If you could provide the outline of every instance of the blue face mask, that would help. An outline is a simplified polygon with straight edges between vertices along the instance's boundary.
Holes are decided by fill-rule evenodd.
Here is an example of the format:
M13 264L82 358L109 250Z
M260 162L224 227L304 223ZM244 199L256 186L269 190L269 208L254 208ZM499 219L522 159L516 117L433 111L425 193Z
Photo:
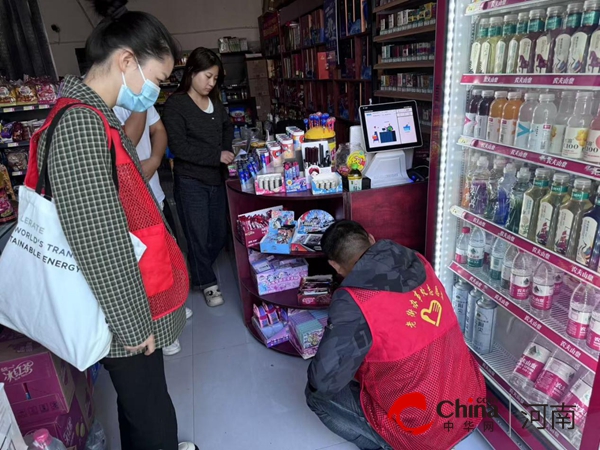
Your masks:
M140 93L136 94L126 85L125 76L122 72L123 83L117 99L116 105L133 112L142 112L146 111L155 105L160 93L160 89L156 84L151 81L146 79L139 64L138 65L139 69L143 79L144 79L144 84Z

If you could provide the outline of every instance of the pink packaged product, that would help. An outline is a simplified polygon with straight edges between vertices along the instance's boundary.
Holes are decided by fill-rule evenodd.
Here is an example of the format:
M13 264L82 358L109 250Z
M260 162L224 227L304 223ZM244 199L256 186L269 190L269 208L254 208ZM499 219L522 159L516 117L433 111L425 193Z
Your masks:
M269 348L289 340L289 335L288 318L287 314L283 308L263 302L261 305L254 305L253 308L254 313L252 319L253 325L258 332L263 343Z
M308 264L304 258L289 258L272 255L267 255L260 253L251 251L249 257L257 287L259 294L262 295L279 292L291 289L297 289L301 282L302 278L308 276Z
M68 412L74 394L75 388L71 366L37 343L27 338L11 340L0 343L0 375L17 421L20 427L45 420L52 420L57 416Z
M251 212L244 214L238 215L238 231L241 239L247 247L257 246L266 234L268 230L270 220L274 211L279 211L283 210L283 206L275 206L276 207Z

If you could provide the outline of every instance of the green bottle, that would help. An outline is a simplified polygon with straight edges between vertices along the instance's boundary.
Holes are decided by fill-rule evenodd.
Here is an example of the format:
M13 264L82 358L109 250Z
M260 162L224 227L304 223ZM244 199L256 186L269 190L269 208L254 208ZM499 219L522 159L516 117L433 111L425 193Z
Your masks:
M534 182L532 187L524 194L522 210L518 234L534 242L537 228L537 221L541 199L547 195L550 190L550 179L551 173L549 169L540 168L536 169Z
M535 236L535 242L546 247L550 241L550 243L554 242L560 211L560 207L570 200L569 190L570 182L570 175L563 173L556 173L553 178L553 182L551 190L541 201L539 211Z
M497 46L502 37L503 21L503 17L492 17L490 20L490 25L488 31L488 38L483 43L481 49L481 55L480 59L481 63L481 73L494 73Z
M591 180L583 178L577 178L574 183L571 199L561 207L554 242L554 251L571 259L575 258L583 216L594 207L589 199L591 186Z
M478 30L477 39L473 42L471 50L470 64L470 68L472 73L482 73L481 64L482 44L487 40L488 36L489 22L490 22L488 18L482 18L480 21Z
M496 45L494 68L494 73L499 74L503 74L506 72L506 68L508 53L508 49L511 38L516 34L518 17L516 14L504 15L504 24L501 38Z

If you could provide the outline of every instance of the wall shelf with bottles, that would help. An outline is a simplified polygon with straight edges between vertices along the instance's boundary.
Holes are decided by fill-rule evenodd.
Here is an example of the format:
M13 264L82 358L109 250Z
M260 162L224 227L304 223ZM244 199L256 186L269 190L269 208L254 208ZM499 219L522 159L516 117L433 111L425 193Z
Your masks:
M465 15L470 16L488 13L496 13L513 12L522 8L531 8L539 6L542 7L546 4L551 3L549 0L481 0L470 4L466 9Z

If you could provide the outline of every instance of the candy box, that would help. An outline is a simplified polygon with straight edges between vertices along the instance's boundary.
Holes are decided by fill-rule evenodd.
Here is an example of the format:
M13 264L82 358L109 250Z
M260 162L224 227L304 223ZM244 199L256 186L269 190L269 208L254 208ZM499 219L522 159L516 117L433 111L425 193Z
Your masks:
M254 184L255 190L256 195L265 195L285 193L286 191L286 186L284 178L283 173L280 172L264 173L264 170L256 176Z
M21 427L33 423L38 423L43 420L50 420L61 414L67 413L74 395L75 387L71 366L37 343L28 338L0 342L0 381L5 382L5 390L16 418Z
M305 259L299 258L285 258L273 255L267 255L256 253L249 257L257 287L259 295L274 293L298 288L303 277L308 276L308 265ZM268 314L266 310L265 313L268 322Z
M343 191L342 177L337 173L326 173L318 175L311 177L311 185L312 191L314 195L324 195L331 194L342 193Z
M265 253L284 254L289 254L291 250L291 244L293 237L296 224L293 211L274 211L270 220L268 231L261 241L260 246L260 251Z
M298 221L297 227L292 242L292 252L317 252L322 251L321 242L322 237L326 230L334 223L335 219L328 212L321 210L312 210L303 214Z
M238 229L239 235L242 241L248 247L259 245L262 239L268 231L269 223L273 212L283 210L283 206L276 206L273 207L238 215Z

